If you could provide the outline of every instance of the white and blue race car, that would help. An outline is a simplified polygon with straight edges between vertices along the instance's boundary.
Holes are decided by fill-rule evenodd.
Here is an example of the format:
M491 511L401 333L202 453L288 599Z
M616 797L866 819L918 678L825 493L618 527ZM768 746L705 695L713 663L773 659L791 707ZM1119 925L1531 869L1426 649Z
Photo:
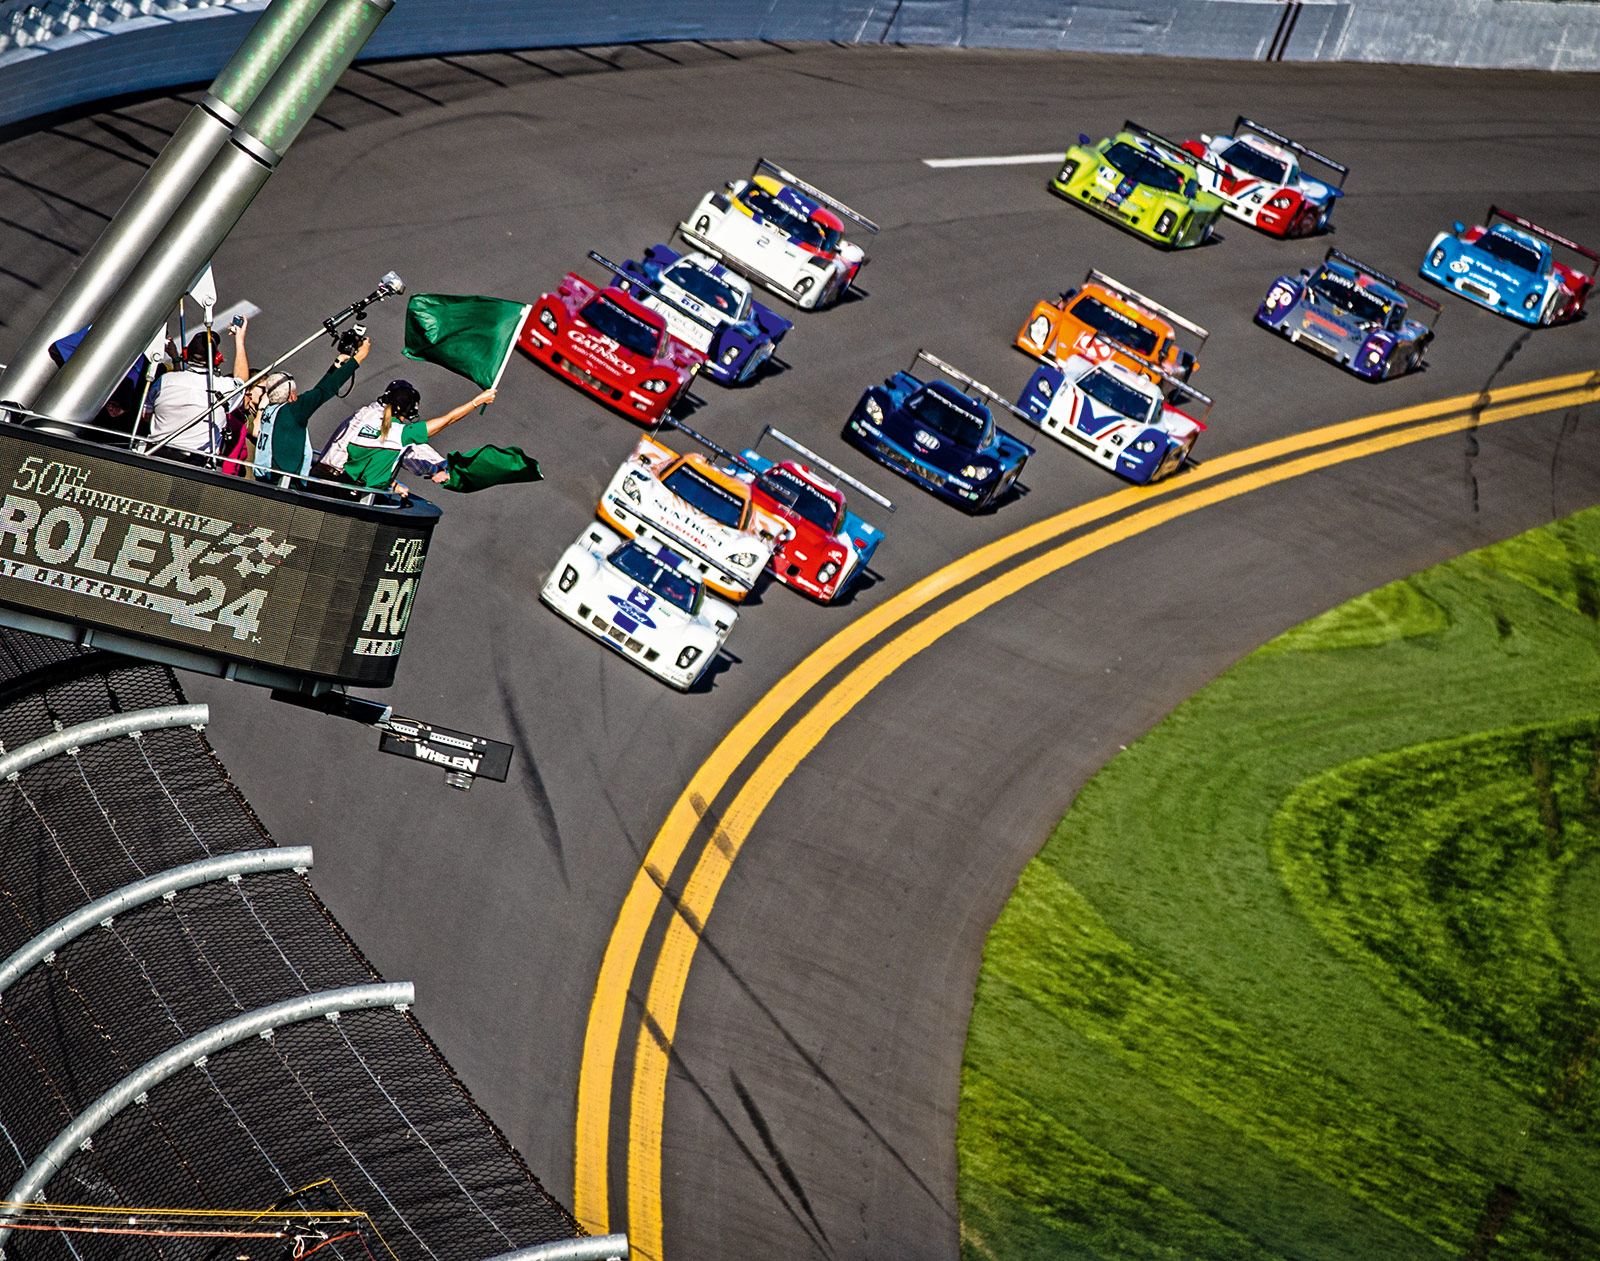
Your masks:
M559 559L540 592L540 600L568 621L672 687L685 692L697 683L717 653L737 620L736 608L708 593L683 556L655 539L628 538L598 523L591 523Z
M1430 244L1420 268L1420 275L1487 309L1528 325L1546 326L1579 318L1595 281L1595 267L1600 255L1524 218L1491 205L1483 224L1469 227L1458 221L1449 232L1439 232ZM1590 262L1590 272L1555 258L1554 246L1565 247Z

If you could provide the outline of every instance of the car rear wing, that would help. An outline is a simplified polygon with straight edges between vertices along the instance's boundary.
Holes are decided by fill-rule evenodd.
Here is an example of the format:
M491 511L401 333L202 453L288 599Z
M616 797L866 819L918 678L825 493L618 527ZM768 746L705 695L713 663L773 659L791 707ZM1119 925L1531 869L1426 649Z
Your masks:
M1410 300L1420 303L1432 312L1431 320L1422 321L1431 328L1442 310L1440 303L1415 289L1335 248L1329 247L1324 262L1336 259L1406 296Z
M981 397L984 402L1001 406L1014 416L1031 426L1037 427L1038 422L1015 404L985 385L924 350L919 349L911 364L912 371L919 362L925 362L944 374L951 380L962 387L963 391Z
M763 172L769 173L784 183L792 186L874 234L881 230L877 224L843 203L777 165L763 158L758 159L752 171L752 179Z
M715 334L718 330L718 326L684 307L647 279L628 271L594 251L590 251L587 258L614 273L624 282L622 289L626 292L635 287L644 290L688 319L700 325Z
M1130 120L1125 120L1121 130L1141 137L1164 151L1174 160L1188 166L1205 167L1223 176L1227 173L1208 157L1198 156L1181 145Z
M1174 311L1100 271L1091 269L1086 276L1085 283L1097 283L1115 293L1133 305L1140 306L1198 338L1202 349L1209 337L1209 332L1203 327L1186 319Z
M1236 120L1233 133L1236 138L1243 129L1280 145L1337 173L1337 187L1341 190L1350 168L1313 150L1306 146L1240 115Z
M849 485L891 512L896 510L893 502L786 434L770 425L766 425L754 445L758 445L762 438L768 437L790 448L841 481Z
M1496 217L1503 219L1514 226L1555 244L1571 250L1594 263L1600 264L1600 254L1550 230L1544 228L1522 217L1503 210L1492 204L1484 221L1486 231Z

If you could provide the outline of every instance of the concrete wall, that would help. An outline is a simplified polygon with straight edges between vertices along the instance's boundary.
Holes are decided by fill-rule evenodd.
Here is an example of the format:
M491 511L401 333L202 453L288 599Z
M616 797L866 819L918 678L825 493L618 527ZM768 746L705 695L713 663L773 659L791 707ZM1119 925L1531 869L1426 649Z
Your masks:
M366 51L374 58L515 48L680 39L828 40L1068 50L1236 59L1347 60L1526 69L1600 70L1600 3L1569 0L1223 0L521 0L400 0ZM102 97L209 80L224 62L266 0L237 0L82 29L42 44L0 52L0 127Z

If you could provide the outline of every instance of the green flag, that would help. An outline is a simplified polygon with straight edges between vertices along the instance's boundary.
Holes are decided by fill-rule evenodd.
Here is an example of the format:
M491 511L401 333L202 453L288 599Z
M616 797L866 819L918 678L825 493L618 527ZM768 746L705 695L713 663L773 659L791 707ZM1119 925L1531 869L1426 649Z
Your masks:
M543 480L538 463L517 447L506 448L490 445L468 451L447 453L449 478L443 485L445 489L463 492L472 492L498 485Z
M490 297L417 293L408 300L403 355L413 359L438 364L474 382L482 389L496 388L531 306Z

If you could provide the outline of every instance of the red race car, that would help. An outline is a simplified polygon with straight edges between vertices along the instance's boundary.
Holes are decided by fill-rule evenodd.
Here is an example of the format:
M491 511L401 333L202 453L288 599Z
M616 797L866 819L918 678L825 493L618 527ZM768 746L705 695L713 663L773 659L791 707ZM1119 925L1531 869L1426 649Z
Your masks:
M657 425L682 396L705 361L705 354L668 333L664 316L617 287L599 288L569 271L556 291L539 297L518 336L518 346L543 365L620 412L651 427ZM588 257L615 272L620 269L592 251Z

